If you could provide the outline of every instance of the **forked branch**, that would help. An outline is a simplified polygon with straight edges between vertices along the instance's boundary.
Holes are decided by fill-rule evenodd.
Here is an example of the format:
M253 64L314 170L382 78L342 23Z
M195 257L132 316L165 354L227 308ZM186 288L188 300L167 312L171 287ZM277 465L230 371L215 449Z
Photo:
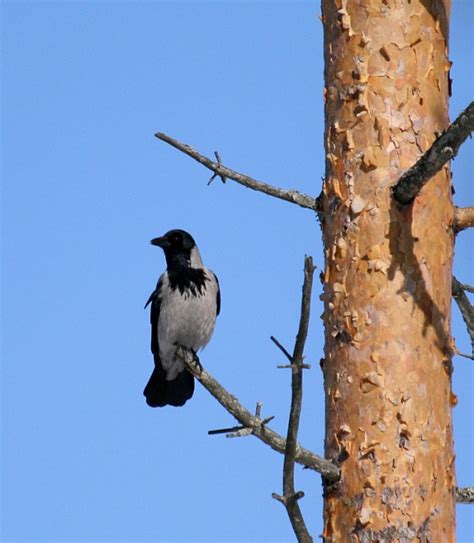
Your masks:
M283 470L283 496L275 494L271 495L285 506L294 532L299 543L312 543L313 539L307 529L298 502L305 494L300 491L296 493L294 483L294 468L303 392L302 383L303 367L303 355L309 324L311 296L314 268L312 257L305 257L304 274L304 281L302 295L301 313L298 331L292 357L282 346L276 343L290 361L290 365L292 372L292 392Z
M405 205L410 203L417 195L422 188L448 161L456 156L461 146L474 129L474 102L471 102L469 105L457 118L442 134L438 136L433 144L415 164L401 176L397 183L393 188L393 197L398 202Z
M266 194L298 205L301 207L314 210L316 209L316 199L295 190L287 190L276 187L255 179L249 176L233 170L223 165L220 160L220 156L216 153L216 162L201 154L192 147L177 140L161 132L157 132L154 136L169 144L192 158L206 167L213 172L211 180L218 176L223 180L227 179L231 179L246 187Z
M251 414L239 401L236 397L232 395L212 376L202 368L197 357L188 349L178 346L176 354L183 361L187 368L208 391L242 426L251 429L251 433L279 453L285 453L286 440L267 426L262 419ZM319 473L329 482L337 481L339 477L339 468L334 464L297 444L296 449L295 461L300 464Z

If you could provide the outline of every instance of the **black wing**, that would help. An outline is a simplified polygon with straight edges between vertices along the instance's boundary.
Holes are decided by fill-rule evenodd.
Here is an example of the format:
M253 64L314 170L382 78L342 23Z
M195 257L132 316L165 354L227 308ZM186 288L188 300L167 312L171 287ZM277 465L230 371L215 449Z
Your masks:
M221 306L221 295L219 282L217 276L212 272L213 275L216 281L217 286L216 305L216 316L218 316L220 312Z
M159 355L158 332L158 323L161 305L161 299L160 295L162 287L162 278L160 278L155 289L146 303L145 308L150 304L151 342L151 348L154 358L155 367L151 376L144 390L147 404L152 407L162 407L166 405L181 406L185 404L187 400L192 397L194 389L194 377L186 370L181 371L174 380L168 382Z
M162 284L162 278L160 278L155 289L150 296L146 304L145 303L145 308L151 303L150 312L151 334L151 350L155 357L155 362L159 354L158 335L158 322L161 304L160 292Z

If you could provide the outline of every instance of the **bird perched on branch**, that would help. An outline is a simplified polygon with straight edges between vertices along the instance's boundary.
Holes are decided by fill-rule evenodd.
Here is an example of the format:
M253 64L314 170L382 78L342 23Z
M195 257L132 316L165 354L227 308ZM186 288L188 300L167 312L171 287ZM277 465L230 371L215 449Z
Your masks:
M150 317L151 327L151 348L154 358L155 368L144 390L147 404L152 407L162 407L166 405L181 406L192 397L194 390L194 378L176 354L177 344L190 349L195 353L209 342L214 329L216 318L220 310L220 291L217 278L213 272L204 266L197 246L191 235L183 230L170 230L163 236L151 240L151 244L163 248L168 269L159 278L156 288L147 301L145 308L151 303Z

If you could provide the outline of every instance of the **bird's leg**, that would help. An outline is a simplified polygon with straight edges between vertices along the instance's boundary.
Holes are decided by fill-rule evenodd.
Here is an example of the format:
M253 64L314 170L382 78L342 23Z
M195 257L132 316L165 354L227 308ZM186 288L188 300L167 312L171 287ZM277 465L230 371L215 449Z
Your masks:
M193 356L193 363L196 369L198 374L201 374L203 370L203 368L199 358L196 353L193 349L190 349Z
M176 354L185 364L192 373L199 375L202 373L203 369L201 364L199 358L194 350L190 348L185 347L177 343L177 349Z

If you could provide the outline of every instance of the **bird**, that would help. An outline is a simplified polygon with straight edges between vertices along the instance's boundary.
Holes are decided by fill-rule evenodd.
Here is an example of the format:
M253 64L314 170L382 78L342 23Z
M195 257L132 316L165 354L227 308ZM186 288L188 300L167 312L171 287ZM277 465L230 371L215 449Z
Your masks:
M214 331L216 318L220 311L221 299L219 282L215 274L203 264L199 250L193 237L186 231L179 229L172 229L162 236L152 239L150 243L163 249L167 266L166 271L160 276L155 289L150 296L145 306L150 305L151 347L155 366L143 393L149 407L182 406L192 397L194 390L194 377L186 368L183 361L175 355L178 344L193 351L194 355L209 342Z

